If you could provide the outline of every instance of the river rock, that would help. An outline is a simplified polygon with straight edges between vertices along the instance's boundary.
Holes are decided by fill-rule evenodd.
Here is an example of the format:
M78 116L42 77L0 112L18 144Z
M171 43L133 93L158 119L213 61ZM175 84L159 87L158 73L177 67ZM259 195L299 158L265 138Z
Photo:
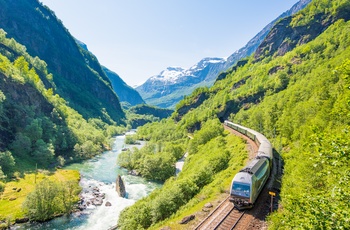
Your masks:
M93 198L91 201L93 205L97 206L101 206L103 204L103 200L99 198Z
M116 180L116 190L119 195L119 196L124 198L126 196L126 192L124 183L120 175L119 174Z
M106 207L112 206L112 205L108 200L105 205L106 206L108 206Z
M186 217L185 217L178 223L182 224L186 224L190 221L194 219L195 219L195 215L191 215Z
M140 173L135 170L131 170L130 172L129 170L129 175L136 176L140 176Z
M15 223L21 224L19 223L25 223L29 221L29 218L25 217L23 218L21 218L15 219Z

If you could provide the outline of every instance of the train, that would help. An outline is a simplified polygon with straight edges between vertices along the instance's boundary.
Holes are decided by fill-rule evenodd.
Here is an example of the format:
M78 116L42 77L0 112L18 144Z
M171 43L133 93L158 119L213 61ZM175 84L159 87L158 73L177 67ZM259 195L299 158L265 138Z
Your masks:
M232 181L230 189L230 201L233 202L235 207L240 210L244 209L248 209L253 207L259 195L270 175L273 161L273 154L272 150L273 148L269 140L262 134L256 131L240 125L234 123L227 120L223 122L227 126L237 131L253 140L259 147L256 157L252 160L242 169L235 175Z

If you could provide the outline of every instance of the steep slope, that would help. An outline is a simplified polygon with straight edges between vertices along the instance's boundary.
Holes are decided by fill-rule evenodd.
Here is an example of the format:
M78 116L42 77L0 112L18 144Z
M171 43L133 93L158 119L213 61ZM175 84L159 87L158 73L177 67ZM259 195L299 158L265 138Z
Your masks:
M15 40L6 38L6 33L0 28L0 154L1 158L0 165L0 173L10 177L14 171L23 172L33 168L36 164L41 168L47 168L49 164L53 167L58 164L62 165L66 162L88 158L101 152L107 142L107 136L117 134L118 127L109 126L97 118L86 120L76 111L70 107L66 101L53 91L52 87L53 83L52 75L47 70L44 62L36 57L32 57L25 51L25 47L19 44ZM2 158L5 151L8 159L15 158L12 162ZM45 83L40 79L45 79ZM0 177L0 181L5 178Z
M1 0L0 17L0 27L6 31L8 37L12 37L17 41L26 46L28 53L33 56L37 56L46 62L49 70L53 75L54 82L56 86L55 90L74 108L78 111L86 118L100 117L109 122L120 122L125 116L121 108L118 98L112 89L110 81L103 71L96 58L89 53L80 48L68 31L56 17L53 12L36 0Z
M122 80L118 74L110 70L106 67L102 66L102 68L104 73L100 75L102 75L106 74L106 75L111 83L113 89L116 94L117 94L120 101L126 107L134 106L140 104L145 104L145 102L144 101L136 90L129 86ZM87 45L84 43L76 39L77 44L91 56L96 58L88 49ZM90 63L89 59L88 58L85 62Z
M331 15L327 12L323 12L319 9L316 8L313 13L313 19L307 18L311 16L301 15L300 17L309 19L306 24L305 21L307 19L302 20L298 20L290 16L284 18L277 23L269 33L268 35L256 51L254 55L255 59L258 60L262 59L268 56L281 56L294 48L298 45L306 44L307 43L315 38L328 28L331 25L336 21L340 19L349 20L350 17L348 6L344 6L336 9Z
M222 127L218 120L229 119L263 133L273 144L276 156L280 155L284 159L279 161L284 164L283 177L274 182L270 189L276 192L274 211L268 218L268 227L272 229L350 229L348 214L350 209L348 184L350 177L349 131L350 127L350 58L350 22L348 18L350 14L350 2L346 0L314 0L303 10L292 17L290 23L283 29L279 27L277 38L291 39L291 34L282 32L291 28L297 31L300 26L312 27L338 15L330 24L324 24L320 34L304 44L298 43L289 52L275 56L267 55L258 60L253 57L246 59L246 64L231 71L209 89L198 90L181 103L172 119L141 128L139 134L150 138L150 144L166 146L178 144L189 153L184 169L176 179L171 178L166 182L164 187L124 211L119 221L120 227L128 229L146 228L155 229L165 228L178 229L193 229L198 223L198 216L209 215L203 207L206 203L217 201L209 196L228 197L226 192L230 185L227 177L232 178L238 169L231 165L220 165L219 170L211 165L232 161L224 161L221 154L227 151L229 155L240 151L233 146L217 150L228 143L227 134L220 134ZM190 214L197 216L186 225L179 225L179 221ZM186 139L179 134L190 132L191 140ZM192 109L187 109L179 116L181 109L192 105ZM216 158L211 158L212 152L216 152ZM236 156L233 161L238 161L242 159ZM278 41L271 40L268 46ZM247 230L255 227L246 225ZM145 156L136 155L140 160ZM256 219L264 220L265 215ZM281 191L278 184L282 183ZM326 17L316 17L320 14ZM143 168L142 162L138 167ZM179 135L178 139L173 137Z
M145 102L137 91L133 88L128 85L121 79L119 75L105 67L103 67L103 69L107 76L110 80L112 85L113 90L115 91L119 98L119 99L123 105L127 107L134 106L140 104L145 104Z
M147 103L165 108L174 108L177 103L186 95L189 95L196 88L204 86L212 86L219 73L225 71L235 64L241 59L249 56L254 53L257 48L267 35L276 22L281 19L294 14L305 7L312 0L302 0L297 3L289 10L282 14L264 28L242 48L235 52L226 59L216 58L207 58L203 59L198 63L187 70L181 69L177 70L176 81L168 75L169 68L163 71L158 75L154 76L149 79L142 85L136 88L136 89L141 95Z

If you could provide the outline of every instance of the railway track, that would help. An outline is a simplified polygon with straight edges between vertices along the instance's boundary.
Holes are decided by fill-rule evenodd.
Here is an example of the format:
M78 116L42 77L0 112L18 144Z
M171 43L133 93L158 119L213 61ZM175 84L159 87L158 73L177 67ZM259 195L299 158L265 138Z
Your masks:
M235 209L233 203L229 201L229 196L214 210L200 223L195 227L195 230L223 230L234 229L235 227L239 222L243 216L245 212L241 212Z
M280 168L279 161L273 165L272 176L269 180L261 194L259 199L255 206L256 206L253 210L249 210L246 217L242 218L246 213L235 209L233 203L229 201L229 196L222 202L203 220L193 229L198 230L224 230L233 229L237 226L238 228L242 228L242 224L246 226L247 222L247 218L251 220L255 218L252 217L262 214L264 219L269 212L269 207L265 208L265 201L269 200L268 191L270 191L273 186L274 177ZM249 160L253 159L256 155L259 147L255 141L231 128L224 126L226 130L230 131L233 134L241 137L247 141L247 145L249 154ZM262 227L264 224L258 222L254 222L256 226L250 226L250 220L248 224L252 229L256 228L258 226Z

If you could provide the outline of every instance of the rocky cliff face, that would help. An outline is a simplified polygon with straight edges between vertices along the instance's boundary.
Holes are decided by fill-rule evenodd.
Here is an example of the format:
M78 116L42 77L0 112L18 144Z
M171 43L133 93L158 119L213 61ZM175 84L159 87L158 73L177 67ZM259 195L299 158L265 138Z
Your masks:
M152 77L142 85L136 88L136 89L141 95L147 103L165 108L174 108L177 103L186 95L190 94L196 88L203 86L212 86L219 74L227 70L241 59L252 55L263 41L271 29L277 21L283 18L294 14L305 7L312 0L302 0L297 3L289 10L285 12L269 24L252 39L242 48L235 52L226 59L218 58L207 58L203 59L198 63L189 69L185 70L179 67L176 69L170 67L166 70L162 71L159 75ZM166 75L170 70L176 73L169 74L174 77Z
M26 46L27 52L32 56L37 56L46 62L49 70L53 75L56 91L74 108L86 118L95 117L100 117L107 121L120 121L124 116L118 98L112 89L111 84L108 78L104 73L96 58L83 51L76 42L69 32L55 16L53 12L36 0L1 0L0 17L0 27L4 29L7 33L7 37L11 37L20 43ZM107 117L103 111L107 111L108 115Z
M331 25L336 21L340 19L349 20L350 18L350 5L344 3L343 7L340 7L335 14L331 14L323 12L317 13L313 16L312 20L307 24L296 25L292 25L292 17L290 16L283 19L278 22L271 30L265 39L258 48L254 56L256 60L260 60L267 56L281 56L295 48L298 45L304 44L314 39L323 32Z

